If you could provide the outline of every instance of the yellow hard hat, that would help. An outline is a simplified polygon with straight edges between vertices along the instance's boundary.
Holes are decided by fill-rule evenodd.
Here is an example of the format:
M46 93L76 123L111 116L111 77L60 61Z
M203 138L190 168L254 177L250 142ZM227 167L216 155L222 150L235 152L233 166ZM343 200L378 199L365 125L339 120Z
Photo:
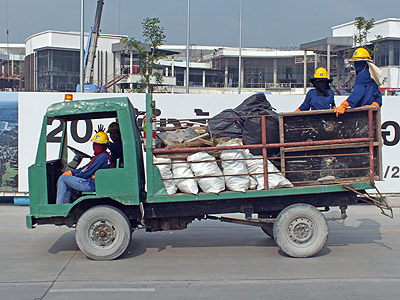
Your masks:
M102 131L98 131L100 132L95 133L94 137L91 140L91 142L101 144L109 144L109 139L108 135L104 132Z
M119 124L116 122L112 122L108 127L107 133L116 132L120 130L119 128Z
M328 78L328 73L326 69L321 67L317 69L314 75L314 78Z
M368 51L364 48L357 48L354 52L352 58L348 61L371 61L371 57Z

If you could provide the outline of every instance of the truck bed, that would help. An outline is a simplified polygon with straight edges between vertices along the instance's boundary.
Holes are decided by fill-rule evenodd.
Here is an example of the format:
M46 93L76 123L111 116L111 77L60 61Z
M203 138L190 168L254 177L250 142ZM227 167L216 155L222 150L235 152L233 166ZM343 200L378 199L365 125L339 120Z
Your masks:
M264 144L216 147L199 147L166 149L153 147L151 152L147 152L148 176L147 203L199 201L204 201L228 199L258 198L277 197L296 195L306 195L342 192L347 191L344 186L350 186L356 190L363 190L373 188L373 181L381 179L381 149L380 118L379 109L372 108L357 108L355 109L347 109L345 114L337 117L333 110L286 113L279 114L279 129L280 143L269 144L264 138ZM218 194L202 193L195 195L180 193L168 195L165 190L159 170L153 163L153 156L174 157L204 151L218 157L218 153L227 149L263 149L263 161L270 160L279 170L295 186L292 188L268 189L268 172L264 171L265 185L263 190L248 190L244 193L238 192L225 191ZM270 149L279 149L279 156L270 157L268 154ZM148 139L147 144L152 144L151 135Z

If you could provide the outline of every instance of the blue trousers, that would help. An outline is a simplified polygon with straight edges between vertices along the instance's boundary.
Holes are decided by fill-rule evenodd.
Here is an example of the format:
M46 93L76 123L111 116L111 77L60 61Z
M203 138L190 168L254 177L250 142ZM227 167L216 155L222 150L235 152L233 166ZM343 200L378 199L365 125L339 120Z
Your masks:
M89 180L80 178L75 176L63 175L59 178L56 203L59 204L70 203L71 201L71 196L72 190L75 190L85 192L94 192L95 190L90 188Z

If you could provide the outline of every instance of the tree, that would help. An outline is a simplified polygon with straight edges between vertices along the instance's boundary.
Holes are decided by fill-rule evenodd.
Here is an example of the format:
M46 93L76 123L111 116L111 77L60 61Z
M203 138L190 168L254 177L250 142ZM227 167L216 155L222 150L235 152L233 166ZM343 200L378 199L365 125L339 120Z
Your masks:
M159 47L166 41L166 36L164 33L164 27L160 26L161 21L157 18L151 18L147 17L142 21L143 31L144 43L148 43L150 47L150 50L143 44L134 37L125 41L125 45L131 50L134 49L137 51L140 63L139 74L141 77L134 90L136 92L146 92L153 93L157 86L161 85L163 81L162 73L159 71L163 68L157 63L166 56L159 51Z
M367 36L369 32L374 26L375 22L374 18L367 20L363 17L356 17L354 26L357 28L359 34L355 34L353 38L355 46L361 47L366 45L368 42Z

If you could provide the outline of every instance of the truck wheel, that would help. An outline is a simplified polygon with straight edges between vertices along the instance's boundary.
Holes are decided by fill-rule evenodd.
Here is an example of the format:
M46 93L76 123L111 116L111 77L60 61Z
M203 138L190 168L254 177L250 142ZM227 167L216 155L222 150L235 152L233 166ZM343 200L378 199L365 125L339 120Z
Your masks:
M273 233L273 225L272 223L270 224L266 224L261 227L262 231L267 235L272 238L274 238Z
M325 218L319 210L312 206L307 204L295 204L285 208L278 216L275 222L273 230L274 237L277 244L284 253L292 257L311 257L320 251L324 246L328 237L328 226Z
M111 260L120 256L127 248L131 239L131 225L125 214L120 210L114 207L105 205L103 206L96 206L86 211L79 219L76 226L75 235L76 242L81 251L89 258L96 260Z

